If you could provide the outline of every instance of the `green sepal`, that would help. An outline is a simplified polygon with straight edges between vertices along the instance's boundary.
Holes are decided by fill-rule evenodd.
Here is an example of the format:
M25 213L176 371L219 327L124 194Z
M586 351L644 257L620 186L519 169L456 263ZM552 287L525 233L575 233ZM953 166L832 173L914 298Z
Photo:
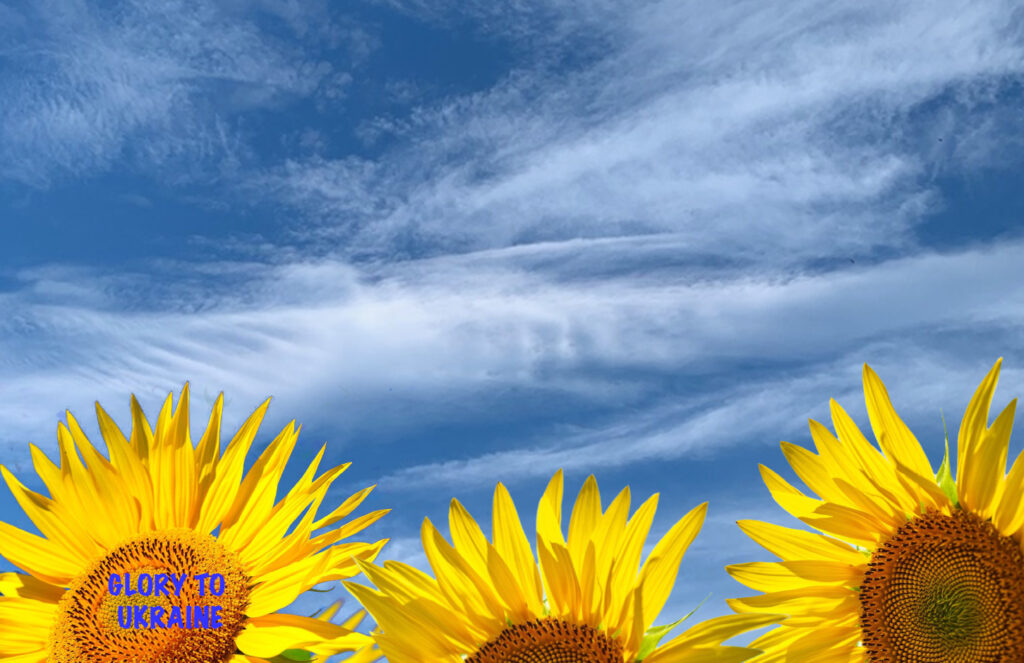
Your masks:
M944 415L941 414L944 428L945 446L945 454L941 465L936 475L936 481L943 492L957 508L959 506L958 495L955 481L952 475L949 460L949 442Z
M709 594L691 611L678 620L672 623L660 626L655 626L649 629L644 635L641 641L638 653L635 661L639 662L655 650L662 639L671 631L691 616L710 598L711 594Z
M281 657L289 661L311 661L314 659L314 655L308 651L300 649L289 649L284 651L280 655Z

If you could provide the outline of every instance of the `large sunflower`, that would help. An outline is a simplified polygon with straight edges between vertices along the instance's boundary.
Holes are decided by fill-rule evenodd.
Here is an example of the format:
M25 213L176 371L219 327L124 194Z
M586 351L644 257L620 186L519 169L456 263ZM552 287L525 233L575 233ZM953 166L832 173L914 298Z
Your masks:
M378 590L350 582L345 584L378 622L377 641L390 663L599 663L738 662L758 654L754 649L721 646L721 642L738 633L778 621L774 615L731 615L700 623L663 646L655 648L667 628L649 629L670 594L683 555L702 525L707 505L698 506L676 523L651 552L638 573L638 567L657 504L657 495L650 497L629 519L630 493L627 486L603 512L596 481L591 477L585 482L573 508L566 541L562 529L563 480L561 470L550 480L536 513L539 567L508 491L498 483L493 502L493 541L488 541L475 521L457 500L451 502L449 518L452 546L427 519L420 530L424 549L436 579L406 564L390 561L381 567L360 562L361 568Z
M5 468L0 469L16 500L44 536L37 536L0 521L0 553L27 574L0 573L0 661L7 663L254 663L275 658L292 648L325 655L365 648L370 638L326 621L276 612L318 583L350 577L359 572L354 559L373 559L385 543L341 542L387 513L379 511L342 523L373 489L361 490L319 519L316 514L332 482L348 467L343 464L314 477L326 448L322 448L291 490L275 504L278 484L299 432L292 421L269 445L243 477L244 461L270 400L262 404L241 427L222 454L220 448L222 397L218 397L203 437L195 446L189 436L188 388L186 384L175 410L169 395L152 430L134 396L131 401L133 424L128 439L97 403L99 425L110 459L97 452L71 414L58 427L60 466L56 466L34 445L31 449L34 466L50 494L49 498L29 490ZM219 606L220 627L203 628L142 628L155 622L156 608L169 621L177 608L187 617L193 606ZM155 581L161 574L188 575L178 593L127 596L129 583L112 588L112 577L138 580L140 592L143 574ZM137 606L144 617L124 629L119 621L122 605L126 616ZM200 578L201 574L222 574L221 594Z
M765 466L760 470L775 500L787 511L824 535L753 521L738 523L748 535L784 561L734 565L727 570L740 582L764 594L729 601L737 612L773 611L792 617L751 644L766 650L764 661L868 661L875 663L1019 663L1024 660L1024 558L1021 548L1024 515L1024 453L1005 474L1015 400L989 426L988 417L1001 359L985 378L970 401L958 432L956 480L950 470L948 441L944 460L936 474L916 438L895 412L882 382L867 365L864 369L864 387L870 423L882 452L869 443L841 407L832 400L831 413L837 437L815 420L809 423L818 454L783 441L782 450L796 474L820 499L807 496Z

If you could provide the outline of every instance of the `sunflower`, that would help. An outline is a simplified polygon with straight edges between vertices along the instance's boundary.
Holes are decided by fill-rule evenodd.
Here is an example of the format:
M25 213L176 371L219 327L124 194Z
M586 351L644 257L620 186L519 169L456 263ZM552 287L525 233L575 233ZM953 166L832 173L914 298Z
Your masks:
M808 496L762 465L761 475L779 506L822 534L754 521L739 522L745 533L783 561L741 564L727 568L737 581L764 594L729 600L735 611L749 614L764 611L787 613L792 617L751 644L766 651L763 661L869 661L873 663L1019 663L1024 660L1024 558L1021 547L1024 513L1024 453L1005 474L1015 400L989 425L989 411L1002 360L984 378L966 409L958 434L956 478L950 468L948 439L945 457L936 474L916 438L895 412L883 383L869 367L864 366L864 389L871 426L881 451L868 442L838 403L830 401L835 436L819 422L809 422L817 453L783 441L782 450L795 473L818 498Z
M707 504L698 506L677 522L651 552L638 573L638 567L659 496L648 498L629 519L630 499L627 486L603 512L598 486L592 475L584 484L573 509L566 540L561 527L563 476L560 470L549 482L537 512L538 565L510 495L502 484L497 484L493 504L493 540L489 542L473 518L457 500L451 501L449 523L453 544L449 544L427 518L420 529L423 547L435 578L401 562L387 561L382 567L360 561L360 568L377 589L350 582L344 584L379 623L374 636L390 663L631 663L642 659L650 663L743 661L759 653L755 649L720 646L721 642L738 633L779 621L772 615L729 615L699 624L663 646L656 646L671 626L651 629L673 586L682 557L703 523Z
M0 554L26 573L0 573L0 660L4 663L255 663L274 659L293 649L320 655L364 649L371 638L327 621L276 612L318 583L355 576L357 559L373 560L385 542L342 542L387 513L380 510L343 523L373 488L358 491L326 515L316 516L332 482L349 466L342 465L315 476L326 447L322 448L296 484L275 504L278 485L299 433L293 422L284 428L242 477L245 459L270 400L262 404L243 424L222 454L220 442L223 395L217 398L205 432L197 446L190 439L187 383L175 409L169 394L152 429L133 395L131 400L132 430L128 439L97 403L97 417L110 459L95 449L71 414L58 427L59 467L32 445L33 464L50 496L30 491L3 466L0 471L22 509L41 532L42 538L0 521ZM175 612L196 620L192 628L168 627ZM151 588L163 581L164 593Z

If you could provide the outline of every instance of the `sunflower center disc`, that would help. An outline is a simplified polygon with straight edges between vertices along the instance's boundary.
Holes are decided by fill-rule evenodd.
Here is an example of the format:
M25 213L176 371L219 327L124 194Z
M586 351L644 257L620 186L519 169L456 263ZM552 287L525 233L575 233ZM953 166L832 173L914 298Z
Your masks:
M557 619L545 618L528 623L508 627L494 640L481 647L474 655L466 659L466 663L623 663L623 651L618 641L609 639L601 632L588 626L569 624Z
M994 526L974 514L958 511L952 516L930 513L912 519L874 552L860 590L862 641L872 663L1016 663L1024 660L1024 555L1016 542L998 533Z
M236 652L235 639L244 626L245 612L248 605L250 578L242 571L237 559L211 536L188 530L170 530L145 534L125 541L75 579L59 602L57 619L51 636L49 662L55 663L220 663L230 659ZM119 621L118 609L123 606L125 615L133 615L136 608L150 621L154 607L161 607L164 623L177 605L183 620L192 608L218 606L221 625L217 628L154 628L136 625L133 618L131 627L125 629ZM138 593L128 596L123 588L116 594L110 593L108 581L112 575L123 576L130 573L132 590L137 592L136 581L141 575L174 574L188 576L177 597L172 582L166 584L169 594L144 596ZM213 594L207 579L202 596L197 576L204 574L221 574L224 578L223 593L218 596Z

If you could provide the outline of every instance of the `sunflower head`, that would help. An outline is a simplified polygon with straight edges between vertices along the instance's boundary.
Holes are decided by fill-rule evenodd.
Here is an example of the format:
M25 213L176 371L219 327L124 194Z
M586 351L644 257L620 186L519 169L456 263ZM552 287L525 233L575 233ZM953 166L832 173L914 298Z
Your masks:
M681 518L655 546L641 567L642 550L654 517L658 495L651 496L630 516L630 493L627 487L604 510L595 478L589 477L582 487L569 520L567 537L562 522L563 478L560 470L550 481L538 507L536 525L536 556L507 489L498 483L494 495L491 539L487 538L475 520L457 500L452 500L449 515L450 544L428 519L424 521L420 536L433 576L400 562L388 561L381 566L359 563L375 589L354 583L345 584L378 621L377 642L391 663L435 662L466 663L617 663L681 661L741 661L757 654L756 650L721 646L722 641L738 633L778 621L775 615L734 615L698 624L667 644L656 646L667 629L650 629L670 594L684 553L701 528L707 506L702 504Z
M223 397L217 399L204 433L196 444L190 436L188 385L174 408L169 395L152 428L133 396L131 432L127 437L99 405L95 407L108 454L98 452L71 414L58 427L59 466L32 445L33 464L49 495L32 492L2 466L0 472L18 502L42 537L0 522L0 554L25 572L0 574L0 661L64 663L113 663L128 660L144 663L254 663L300 648L318 655L368 649L373 640L344 625L277 612L305 591L323 582L351 577L358 572L357 560L372 560L384 544L345 541L387 513L381 510L345 522L373 487L359 491L325 515L318 514L330 486L347 468L347 464L316 474L327 447L322 448L297 482L279 499L279 483L300 431L292 421L244 472L245 461L269 402L254 411L222 451L220 423ZM142 578L150 580L178 578L182 583L174 590L142 592ZM217 615L217 622L195 621L203 627L179 627L175 615L187 626L196 610ZM111 590L111 577L140 582L135 592ZM125 627L125 615L142 614Z
M783 561L734 565L728 569L738 581L764 594L729 601L738 612L780 611L792 617L752 644L766 649L768 661L801 660L810 655L885 663L1024 662L1024 555L1021 548L1024 512L1024 453L1005 471L1015 400L989 424L989 412L1000 369L998 361L976 390L961 421L957 441L957 468L954 476L947 442L945 458L936 473L920 444L892 407L885 385L869 367L864 367L864 390L870 422L878 447L871 444L835 400L830 403L835 434L813 420L810 427L817 453L783 442L783 452L793 469L814 495L807 495L764 466L761 474L779 505L820 534L752 521L740 522L741 529Z

